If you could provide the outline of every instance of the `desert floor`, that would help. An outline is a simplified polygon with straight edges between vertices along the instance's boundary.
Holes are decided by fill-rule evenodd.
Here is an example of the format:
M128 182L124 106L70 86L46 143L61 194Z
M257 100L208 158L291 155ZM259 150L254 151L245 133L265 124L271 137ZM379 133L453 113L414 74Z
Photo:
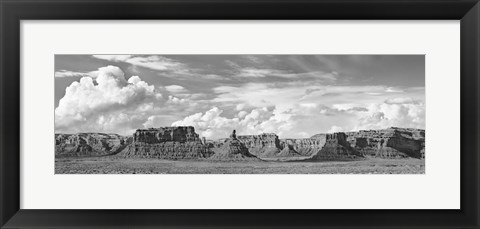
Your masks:
M106 156L102 157L94 157L56 158L55 163L55 174L425 174L425 160L415 159L380 159L376 158L351 161L302 162L287 162L271 161L249 162L224 162L200 161L182 160L172 161L156 159L131 159L119 158L112 156Z

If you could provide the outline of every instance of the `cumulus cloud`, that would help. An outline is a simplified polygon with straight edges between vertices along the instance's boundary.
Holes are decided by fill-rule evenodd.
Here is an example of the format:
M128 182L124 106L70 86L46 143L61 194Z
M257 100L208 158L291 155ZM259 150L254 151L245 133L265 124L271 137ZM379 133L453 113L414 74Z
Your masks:
M326 132L330 133L343 132L344 130L343 128L339 126L334 125Z
M225 104L225 106L233 107L238 113L224 115L222 110L216 107L210 111L208 116L202 113L197 113L173 124L178 125L182 124L195 126L206 137L220 138L226 136L233 129L237 129L239 134L256 134L264 132L275 132L281 137L293 138L306 137L319 133L357 130L362 129L381 129L393 126L402 127L425 128L425 107L422 91L406 89L401 94L386 92L386 86L316 86L297 84L248 83L238 87L230 86L221 86L214 89L218 96L211 101L216 104ZM265 111L266 107L272 108ZM264 115L258 116L259 112ZM405 97L394 97L401 95Z
M239 111L243 110L245 108L245 104L241 103L236 105L236 110Z
M249 113L245 111L241 111L236 115L240 118L243 118Z
M124 73L121 69L115 66L107 66L97 69L95 78L89 77L83 77L66 88L65 96L60 99L58 107L55 110L55 123L57 131L78 132L82 130L89 131L99 130L100 131L117 131L120 125L125 125L125 129L129 126L142 121L141 117L137 115L133 112L148 109L152 102L157 100L160 96L155 91L153 86L143 81L137 76L133 76L126 80ZM132 111L132 114L127 114Z
M419 102L411 103L410 100L406 100L406 103L391 103L387 102L388 100L384 103L376 104L371 104L368 108L368 112L364 112L359 116L358 123L353 129L355 130L366 129L378 129L392 127L402 127L421 128L425 128L425 105L423 102Z
M327 131L330 127L328 122L339 117L329 117L318 112L323 108L296 106L292 109L285 112L281 112L277 109L264 107L262 108L256 108L249 111L241 111L233 117L230 118L224 115L224 110L214 107L204 113L199 112L172 123L173 126L194 126L199 134L204 137L212 139L227 138L234 128L239 135L245 135L267 133L275 133L282 138L302 138L309 137L314 134Z
M273 123L268 123L273 116L273 112L265 108L254 109L250 113L246 114L241 118L237 117L229 118L222 116L223 111L217 107L214 107L203 113L198 113L188 116L183 119L172 123L172 126L194 126L201 136L212 139L216 139L228 137L232 130L236 129L239 134L259 134L272 129L268 127Z
M172 95L168 96L168 102L170 103L177 104L181 104L187 102L187 100L185 99L181 99L174 96L170 96Z

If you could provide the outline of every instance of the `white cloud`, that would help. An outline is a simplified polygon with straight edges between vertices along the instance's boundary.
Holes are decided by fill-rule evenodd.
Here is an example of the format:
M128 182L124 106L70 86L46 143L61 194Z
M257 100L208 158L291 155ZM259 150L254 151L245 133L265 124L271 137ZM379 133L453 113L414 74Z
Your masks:
M241 103L237 105L236 106L236 110L239 111L243 110L245 108L245 104Z
M387 87L385 90L386 92L395 93L403 92L403 90L397 88L391 87Z
M240 118L244 118L248 113L245 111L241 111L236 115Z
M236 77L264 77L278 75L282 74L286 74L285 72L281 70L269 69L265 69L247 68L242 68L238 74L237 73Z
M55 121L56 131L72 132L89 131L123 132L131 130L138 122L142 122L142 117L137 115L136 112L145 112L160 96L154 90L154 86L150 85L143 81L137 76L133 76L126 80L124 73L121 69L115 66L109 66L100 68L96 71L97 75L96 79L89 77L83 77L66 88L66 92L64 97L60 99L58 107L55 110Z
M183 86L175 85L168 85L170 86L165 86L165 89L170 92L173 93L183 93L187 91Z
M132 57L125 61L125 62L129 63L133 65L139 66L156 70L170 70L177 69L183 67L183 64L175 61L171 59L159 56L145 56L147 57L135 56L137 57Z
M188 116L181 120L172 123L173 126L194 126L200 135L207 138L212 139L227 138L234 128L239 135L243 135L267 133L275 133L282 138L305 138L317 133L324 132L331 127L326 123L322 123L321 120L325 120L332 119L332 117L328 117L318 113L318 110L307 109L298 106L288 112L280 112L275 109L269 109L265 107L253 109L249 112L241 111L233 118L229 118L223 115L224 111L215 106L204 113L198 113Z
M339 126L334 125L326 132L330 133L343 132L344 132L344 129L343 128Z
M355 130L366 129L381 129L391 127L407 127L425 129L425 105L422 101L418 103L406 103L402 104L398 103L393 104L387 103L375 104L371 104L368 108L368 112L363 112L359 117L358 121L356 125L353 129Z
M390 104L416 104L420 103L420 101L409 97L398 97L396 98L387 99L385 102L385 103Z
M402 127L425 128L424 88L403 89L403 92L393 93L386 92L386 86L325 86L319 85L313 86L301 83L287 83L283 84L275 83L248 83L238 87L228 86L221 86L213 89L218 95L212 102L223 104L237 104L236 109L245 106L256 110L266 107L274 107L271 117L267 120L260 120L257 130L265 131L270 130L284 137L299 137L303 136L302 132L311 135L324 132L357 130L362 129L379 129L393 126ZM241 119L248 116L244 112L236 114L236 118Z
M170 96L172 95L168 96L168 102L174 104L182 104L187 102L187 100L185 99L181 99L174 96Z
M172 123L172 126L194 126L199 134L204 137L211 139L227 138L234 128L240 134L259 134L268 129L265 125L268 125L267 121L272 117L273 113L266 108L256 109L247 114L242 118L227 118L222 116L223 110L216 107L214 107L204 113L198 113L188 116L181 120Z
M145 56L123 55L93 55L95 58L107 60L115 62L125 62L133 65L151 69L164 71L167 70L172 70L184 67L184 64L178 62L168 58L161 56L154 55L150 56Z
M391 126L425 128L425 112L422 88L413 90L407 89L400 93L388 93L385 86L313 86L306 82L288 83L249 83L238 86L223 86L214 88L216 98L205 100L192 100L193 97L205 98L204 93L196 96L185 94L185 87L178 85L156 86L168 92L180 92L174 95L163 96L150 85L137 76L132 76L127 81L123 70L114 66L105 66L89 73L90 77L83 77L69 86L55 111L56 132L111 132L129 135L135 128L164 126L168 123L175 125L194 125L198 133L205 137L212 139L227 137L234 128L241 134L277 133L281 138L301 138L324 132L348 131L357 129L377 129ZM224 112L220 106L232 107L234 112Z
M148 117L146 121L142 124L143 128L156 128L164 126L166 126L165 122L166 120L170 120L172 117L168 115L152 115ZM140 128L139 126L138 128Z
M299 73L293 73L288 71L273 69L269 69L247 68L239 68L238 70L239 72L233 76L238 77L243 77L260 78L267 77L271 76L276 77L296 79L308 79L306 78L312 79L323 80L327 82L332 82L336 80L338 76L338 72L331 72L315 71Z
M76 72L64 70L60 70L55 72L55 77L63 78L66 77L78 77L89 76L89 73L80 72Z
M124 78L121 80L125 81L124 74L122 70L115 66L109 65L108 66L99 68L99 69L95 71L85 72L75 72L66 70L62 70L55 72L55 77L88 77L95 78L99 76L101 74L113 74L115 78L116 76Z
M190 68L185 64L173 59L162 56L156 55L149 55L151 56L143 55L93 55L93 57L98 59L102 59L114 62L122 62L127 63L133 65L129 69L134 72L140 72L138 68L141 67L153 70L159 71L159 75L166 77L179 78L184 78L189 77L200 78L210 80L231 80L227 78L220 75L208 73L209 74L200 73L199 69Z
M100 59L116 62L122 62L126 61L132 57L132 55L93 55L93 57Z

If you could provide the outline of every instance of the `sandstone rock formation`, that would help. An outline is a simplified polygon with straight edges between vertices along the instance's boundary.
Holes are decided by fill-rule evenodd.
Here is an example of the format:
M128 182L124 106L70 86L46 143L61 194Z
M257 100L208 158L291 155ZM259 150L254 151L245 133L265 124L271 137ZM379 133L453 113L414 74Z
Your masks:
M228 139L224 140L223 144L216 144L213 150L215 154L208 159L213 160L242 161L261 161L257 157L249 152L249 150L242 141L238 140L234 130Z
M407 157L420 158L424 158L425 138L425 131L418 129L412 129L391 127L391 128L379 130L361 130L357 132L346 132L347 140L350 144L350 146L354 148L365 156L385 158L403 158Z
M154 144L166 142L177 142L181 143L190 142L201 142L199 135L195 132L194 127L190 126L181 126L177 127L167 127L144 129L138 129L133 135L134 142L140 142L148 144Z
M409 157L418 158L425 158L425 131L418 129L397 128L393 127L381 130L363 130L356 132L325 134L317 134L310 138L298 139L280 139L275 133L266 133L258 135L237 135L235 131L228 138L214 141L199 137L194 128L189 126L138 129L131 137L122 136L115 134L89 133L69 134L55 134L55 156L95 156L116 155L124 157L156 158L167 159L204 159L209 158L213 160L253 160L266 159L295 160L309 158L313 160L342 160L360 157L401 158Z
M237 136L238 140L244 143L250 153L260 158L268 159L275 158L283 158L298 159L310 157L317 155L315 159L322 159L326 160L351 158L354 156L360 156L360 154L351 147L346 140L346 136L342 133L336 134L325 134L317 136L315 139L284 139L280 140L276 134L244 135Z
M326 160L347 159L360 157L399 158L411 157L416 158L425 158L425 130L392 127L387 129L379 130L363 130L356 132L352 132L328 134L319 134L315 135L310 138L300 139L279 139L277 135L273 134L250 135L236 136L248 149L250 153L255 155L260 158L286 158L311 157L316 160Z
M304 156L311 156L315 154L320 150L322 149L325 144L325 138L320 138L314 139L310 138L307 138L303 139L283 139L281 140L283 147L283 148L288 147L298 153L299 155Z
M116 154L117 153L124 149L127 145L131 143L132 139L128 137L121 136L116 134L92 133L80 133L76 134L55 134L55 156L99 156Z
M282 148L280 144L280 141L277 135L272 133L265 133L258 135L244 135L238 136L238 140L242 142L248 149L250 153L258 157L262 158L277 157Z
M166 159L197 159L210 157L213 153L202 141L192 126L180 126L176 127L168 127L144 129L137 130L133 135L133 142L122 151L119 155L125 157L155 158Z
M321 149L312 155L312 160L346 160L356 158L362 155L354 149L350 145L347 141L347 137L345 133L333 133L331 134L323 134L317 135L316 139L319 139L320 141L325 143Z

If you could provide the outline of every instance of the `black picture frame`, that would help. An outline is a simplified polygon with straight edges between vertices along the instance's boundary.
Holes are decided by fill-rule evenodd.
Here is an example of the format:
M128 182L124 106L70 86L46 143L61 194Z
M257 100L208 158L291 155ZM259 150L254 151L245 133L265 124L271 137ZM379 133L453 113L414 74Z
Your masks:
M144 228L149 227L182 228L192 227L207 228L374 228L480 228L479 217L479 104L480 6L477 0L336 0L149 0L95 0L0 0L1 30L0 48L1 52L0 135L0 224L2 228L97 228ZM455 210L28 210L20 209L20 91L20 20L79 20L99 20L196 19L233 19L261 20L270 19L297 20L318 19L343 20L461 20L461 210Z

